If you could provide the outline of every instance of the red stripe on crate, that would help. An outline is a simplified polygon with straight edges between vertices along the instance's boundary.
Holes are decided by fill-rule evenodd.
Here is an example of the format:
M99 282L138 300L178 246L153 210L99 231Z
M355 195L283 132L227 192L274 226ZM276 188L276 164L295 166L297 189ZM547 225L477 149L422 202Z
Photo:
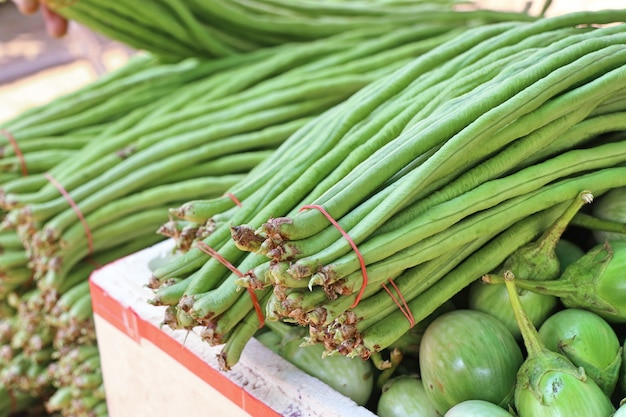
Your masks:
M142 319L130 308L123 306L115 299L109 296L106 291L90 280L90 288L93 308L93 312L138 343L142 339L148 340L215 389L239 407L254 417L280 417L281 415L257 398L229 379L221 372L207 364L204 360L175 339L170 336L153 324Z

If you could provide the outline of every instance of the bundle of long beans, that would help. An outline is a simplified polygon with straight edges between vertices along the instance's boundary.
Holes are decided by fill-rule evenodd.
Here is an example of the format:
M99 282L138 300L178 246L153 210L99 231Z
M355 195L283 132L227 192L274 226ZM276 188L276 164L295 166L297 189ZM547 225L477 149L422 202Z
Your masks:
M238 180L243 172L267 156L268 152L256 152L221 161L241 165L230 168L230 174L216 178L173 175L170 183L139 193L124 204L115 204L103 207L93 221L100 222L92 237L100 240L99 246L87 256L81 256L82 249L62 266L62 276L55 282L40 282L30 251L9 219L22 204L20 198L27 198L78 169L89 169L90 160L84 158L87 150L106 146L108 140L136 125L148 114L156 114L166 104L175 103L175 97L186 86L247 62L247 58L227 59L213 62L191 59L174 64L167 64L150 55L137 55L123 67L74 92L23 113L2 125L3 168L7 169L1 184L3 229L0 233L0 299L4 308L0 317L7 342L3 346L0 382L7 387L10 400L2 415L12 414L59 400L59 395L52 397L57 391L68 391L66 384L48 370L75 347L96 343L87 277L95 268L151 245L163 239L154 232L167 218L168 203L185 201L193 196L216 196ZM118 210L125 219L108 225L102 217ZM92 415L90 411L76 414L68 408L61 413L68 416ZM86 245L69 240L70 249ZM35 163L42 154L47 163L42 165ZM138 205L130 210L128 204ZM93 173L83 172L86 178Z
M151 283L156 289L154 303L168 305L164 321L174 328L192 329L198 326L208 344L225 344L220 357L224 370L236 363L246 343L266 319L290 321L309 328L311 343L324 343L329 352L371 358L470 283L499 265L506 257L548 228L583 189L597 195L626 183L625 99L626 55L626 24L598 28L594 25L624 21L626 13L622 10L573 14L531 22L501 23L475 28L425 54L369 86L299 129L268 159L230 190L242 204L225 211L218 200L189 203L174 214L202 211L202 217L211 219L213 233L194 244L192 249L154 271ZM392 279L405 302L395 302L389 294Z
M104 34L139 49L143 49L170 59L193 56L222 57L286 43L311 41L336 35L349 31L376 27L388 31L406 25L439 23L451 25L465 25L469 22L480 20L487 22L521 18L519 14L477 9L471 2L463 2L465 7L462 13L456 13L458 2L453 0L426 0L418 1L394 0L382 2L375 0L363 0L347 2L334 0L312 1L258 0L233 0L195 1L163 0L142 4L132 2L116 3L99 0L68 1L64 0L48 0L48 4L58 13Z
M15 208L20 202L12 200L11 196L32 194L49 184L48 173L70 172L88 162L76 155L87 146L98 147L110 137L129 128L140 120L146 114L159 106L161 101L185 85L207 76L221 68L228 68L238 63L225 60L222 66L191 59L177 64L163 64L151 55L137 55L121 68L106 75L74 92L58 98L52 102L27 111L0 125L0 166L1 174L0 197L4 217L7 211ZM28 267L28 255L15 231L6 228L0 234L0 272L2 276L0 292L4 294L30 279L31 274Z
M9 415L38 406L54 409L63 416L89 416L105 414L93 414L91 408L84 412L77 413L76 409L84 400L95 396L102 404L99 409L106 408L100 392L101 388L93 386L94 378L101 377L99 368L89 371L83 368L73 352L80 351L89 346L96 350L96 340L88 278L97 265L103 265L155 243L158 239L151 237L137 239L119 247L100 253L87 260L82 261L70 270L63 285L54 292L43 290L35 286L35 281L20 285L3 298L4 306L11 307L0 316L2 348L0 355L0 383L9 389L11 398L22 398L18 402L3 410L4 415ZM72 407L57 409L60 399L73 403ZM97 356L89 361L92 365L97 363Z
M66 351L62 357L51 365L47 371L54 382L56 390L46 402L46 411L51 414L58 413L62 415L73 416L103 417L108 415L98 348L95 344L82 344Z
M361 88L466 30L455 23L398 27L392 31L375 28L354 31L314 42L286 45L213 61L185 60L175 64L154 63L145 73L157 78L163 87L154 99L137 108L139 101L117 102L115 115L127 113L124 117L99 118L100 110L91 118L89 103L101 102L100 90L75 93L86 101L76 114L70 113L72 98L60 98L56 123L61 130L64 121L80 117L94 125L88 130L93 137L64 161L43 172L5 181L0 187L3 220L0 241L4 250L0 255L2 300L13 299L14 309L5 314L12 330L4 368L20 370L7 374L6 384L22 381L18 394L46 404L49 410L72 416L87 415L76 398L84 397L73 379L59 375L60 361L77 348L95 344L95 336L87 279L92 269L166 238L155 231L165 223L162 234L176 238L182 251L200 233L211 231L202 218L168 221L168 208L180 206L194 198L214 201L225 208L238 207L235 194L224 195L254 167L272 157L274 149L315 116L341 102ZM36 120L37 110L20 117L33 117L31 122L10 121L6 126L15 133L14 138L20 146L27 126L33 132L44 132L49 119ZM124 77L112 78L105 91L124 92ZM90 398L86 407L102 402L100 396ZM139 81L146 78L131 71L127 74ZM137 93L139 85L131 83L125 87ZM58 407L73 403L66 411ZM22 365L30 360L32 367ZM38 351L37 360L30 358Z
M33 193L48 183L47 172L81 166L82 161L75 159L82 149L128 128L163 99L187 84L216 72L216 65L196 60L189 60L176 64L164 64L151 55L137 55L122 67L75 91L46 104L29 110L2 124L0 131L3 219L15 206L7 196ZM114 249L101 252L88 261L75 261L65 274L67 279L51 292L37 287L28 252L15 230L9 227L0 231L0 298L3 307L0 316L3 332L2 364L0 368L0 382L7 388L10 402L2 405L2 416L43 404L54 391L53 380L47 374L47 367L53 365L65 350L77 344L93 343L95 339L93 328L90 299L86 279L94 268L161 240L151 232L164 218L152 215L152 222L145 231L146 235L118 247L112 242ZM71 301L70 297L77 295L77 287L81 287L82 298ZM224 61L225 69L237 64Z
M74 153L99 136L106 137L126 129L142 117L142 113L158 105L159 100L187 84L204 77L216 70L215 65L199 60L190 59L178 64L164 64L150 54L139 54L132 57L123 67L108 73L78 90L58 98L49 103L28 110L7 121L0 124L0 178L3 184L14 179L30 177L11 185L21 191L33 190L45 183L44 179L39 175L71 159ZM126 123L118 124L112 123L131 112L136 112L136 119L126 118ZM223 64L231 64L225 60Z
M152 234L167 218L167 208L189 200L193 196L199 198L218 197L229 208L236 203L223 193L241 179L243 174L263 160L292 133L317 114L344 100L357 90L452 36L453 27L436 25L403 28L384 34L376 30L354 32L314 43L281 47L271 53L264 51L255 54L256 62L250 56L225 59L243 62L237 69L231 68L187 85L166 98L167 103L146 114L132 127L87 146L68 164L59 165L49 172L49 182L34 193L5 193L4 205L9 210L3 225L15 228L28 253L29 263L41 288L55 288L77 261L138 235ZM77 222L77 208L85 221ZM60 193L59 183L71 199Z

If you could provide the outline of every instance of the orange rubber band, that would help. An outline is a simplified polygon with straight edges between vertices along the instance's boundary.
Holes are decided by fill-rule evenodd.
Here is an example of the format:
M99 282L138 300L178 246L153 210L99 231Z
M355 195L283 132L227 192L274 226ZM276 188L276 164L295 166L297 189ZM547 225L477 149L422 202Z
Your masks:
M251 287L247 287L247 290L252 300L258 319L260 323L258 328L262 328L264 325L264 317L262 313L261 307L259 303L258 299L254 291Z
M103 266L100 264L92 258L86 258L85 261L91 265L96 268L99 268Z
M216 259L234 273L241 278L245 275L240 271L231 263L220 254L216 250L212 248L203 241L196 242L196 247L205 253L211 256ZM248 292L250 296L255 310L260 323L260 328L264 326L264 317L257 297L252 288L247 287Z
M218 260L221 263L234 273L241 278L245 275L240 271L226 259L214 249L212 248L204 242L199 241L195 244L199 249Z
M46 173L44 176L62 195L68 202L76 214L84 229L88 244L88 253L92 254L94 249L93 246L93 239L91 231L87 222L85 218L77 205L62 185L50 174Z
M322 206L318 205L306 205L299 210L311 209L315 209L321 212L331 223L334 227L338 229L340 233L344 236L352 248L357 256L359 261L362 273L363 280L361 288L354 302L349 308L353 308L357 306L361 299L368 284L368 279L366 267L364 259L362 255L358 249L356 244L347 233L338 223Z
M234 194L228 192L224 194L229 197L238 207L242 207L242 204L237 198Z
M385 290L390 296L394 302L405 316L409 322L411 329L416 323L414 317L411 312L406 301L403 296L395 282L390 277L389 281L396 291L402 303L402 305L387 286L385 283L382 283L382 286Z
M23 176L27 176L28 172L24 156L23 155L14 136L8 131L3 128L0 132L6 137L13 148L16 155L19 159L22 173Z

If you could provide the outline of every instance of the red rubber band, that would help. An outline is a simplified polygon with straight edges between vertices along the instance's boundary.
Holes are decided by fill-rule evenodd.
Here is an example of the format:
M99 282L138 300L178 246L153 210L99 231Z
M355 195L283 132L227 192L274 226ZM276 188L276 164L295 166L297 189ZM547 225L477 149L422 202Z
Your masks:
M259 328L262 328L264 325L264 317L262 313L261 307L258 301L258 299L254 291L251 287L247 287L247 290L251 298L258 318L260 323Z
M358 257L362 273L363 280L361 288L354 302L349 308L353 308L357 306L361 299L368 284L368 279L366 267L364 259L362 255L358 249L356 244L347 233L338 223L322 206L318 205L306 205L301 208L301 210L310 209L315 209L321 212L331 223L334 227L338 229L340 233L344 236Z
M216 259L234 273L241 278L245 275L240 271L226 259L214 249L212 248L204 242L199 241L195 244L199 249L208 254Z
M19 159L22 173L23 176L27 176L28 172L26 164L25 159L20 149L16 140L12 134L3 128L0 132L6 137L13 148L16 155Z
M88 253L92 254L94 249L93 246L93 240L91 231L89 227L85 218L77 205L62 185L50 174L46 173L44 176L62 195L68 202L76 214L84 228L85 234L87 238L88 246Z
M411 329L416 323L414 317L410 309L409 308L407 303L395 282L390 277L389 281L396 291L402 303L402 305L398 300L384 283L382 283L382 286L385 290L390 296L394 302L405 316L409 322Z
M92 258L86 258L85 261L96 268L99 268L103 266L100 264Z
M220 254L216 250L212 248L203 241L196 242L196 247L205 253L211 256L216 259L234 273L241 278L245 275L240 271L231 263ZM247 287L248 292L250 296L255 310L260 323L260 327L264 327L264 317L257 297L251 287Z
M242 204L237 198L234 194L230 193L225 193L225 195L229 197L238 207L242 207Z

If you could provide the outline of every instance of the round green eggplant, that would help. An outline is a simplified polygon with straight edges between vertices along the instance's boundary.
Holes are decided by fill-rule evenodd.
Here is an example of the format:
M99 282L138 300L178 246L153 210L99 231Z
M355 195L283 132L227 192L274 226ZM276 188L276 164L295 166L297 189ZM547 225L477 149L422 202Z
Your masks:
M621 323L626 323L626 241L613 241L597 246L589 252L593 255L597 254L592 260L584 257L570 266L567 270L578 276L573 280L574 284L580 283L586 279L590 279L593 283L598 298L597 302L588 303L584 301L586 298L584 293L580 295L582 300L577 298L570 301L570 297L562 297L563 302L566 306L584 308L595 312L610 322ZM581 266L581 270L572 269L576 266Z
M546 350L545 354L527 360L520 369L518 380L518 388L515 395L515 404L519 417L565 417L569 416L606 417L615 411L611 401L592 379L586 376L583 368L577 368L566 358L562 355Z
M321 380L342 394L351 399L360 405L365 405L368 401L373 390L374 382L374 372L372 363L358 358L352 358L342 355L324 356L325 349L323 345L314 345L302 346L303 339L293 339L283 345L279 353L282 357L307 373Z
M506 288L502 285L488 285L479 280L470 285L468 298L469 308L482 311L495 317L502 322L517 340L521 340L521 334L511 307ZM546 318L553 313L558 303L558 297L552 295L540 294L536 292L518 289L525 311L535 326L540 326ZM562 238L555 242L554 253L560 273L568 266L584 255L584 251L571 242ZM534 246L547 250L548 246L534 243ZM528 280L536 278L528 276ZM550 258L543 256L544 260ZM506 264L510 266L510 261Z
M521 278L529 280L553 280L558 278L562 271L561 262L559 258L557 249L563 233L574 216L579 212L580 208L592 200L592 194L588 191L581 191L571 202L556 220L552 224L537 240L522 246L509 255L503 264L502 269L513 273L517 278Z
M383 385L377 407L377 415L380 417L441 417L431 402L425 390L421 379L415 375L400 375L389 380Z
M618 380L622 363L622 346L613 328L600 316L592 312L579 309L564 309L550 316L539 329L538 333L540 339L548 349L565 355L574 365L583 367L588 377L592 378L608 396L612 395Z
M466 400L456 405L446 412L445 417L510 417L513 415L501 407L487 401L481 400Z
M508 294L505 286L501 285L494 285L486 284L481 281L476 281L469 286L468 306L472 309L484 312L496 318L502 322L509 331L517 340L521 340L521 333L510 305ZM535 292L524 290L518 290L523 305L529 317L535 326L540 326L546 318L552 314L557 306L558 298L554 296L550 295L539 294Z
M523 360L521 349L515 339L501 322L488 314L476 310L460 309L443 314L432 322L425 331L420 346L419 356L420 374L427 393L439 413L444 414L452 407L465 400L479 399L495 403L504 407L511 403L515 387L515 378L517 371Z
M515 389L515 408L519 417L567 417L571 416L602 417L608 416L616 410L609 398L595 382L585 374L584 368L575 366L566 356L549 350L542 342L539 337L538 332L526 315L517 291L513 274L509 272L504 274L505 283L518 324L521 330L527 356L517 374L517 381Z
M351 358L342 355L326 356L324 346L319 344L309 345L303 345L303 327L293 326L277 321L275 322L267 322L265 328L257 332L255 338L265 346L308 374L317 378L345 396L351 399L360 405L366 405L373 391L374 385L374 367L371 361L365 361L359 358Z

